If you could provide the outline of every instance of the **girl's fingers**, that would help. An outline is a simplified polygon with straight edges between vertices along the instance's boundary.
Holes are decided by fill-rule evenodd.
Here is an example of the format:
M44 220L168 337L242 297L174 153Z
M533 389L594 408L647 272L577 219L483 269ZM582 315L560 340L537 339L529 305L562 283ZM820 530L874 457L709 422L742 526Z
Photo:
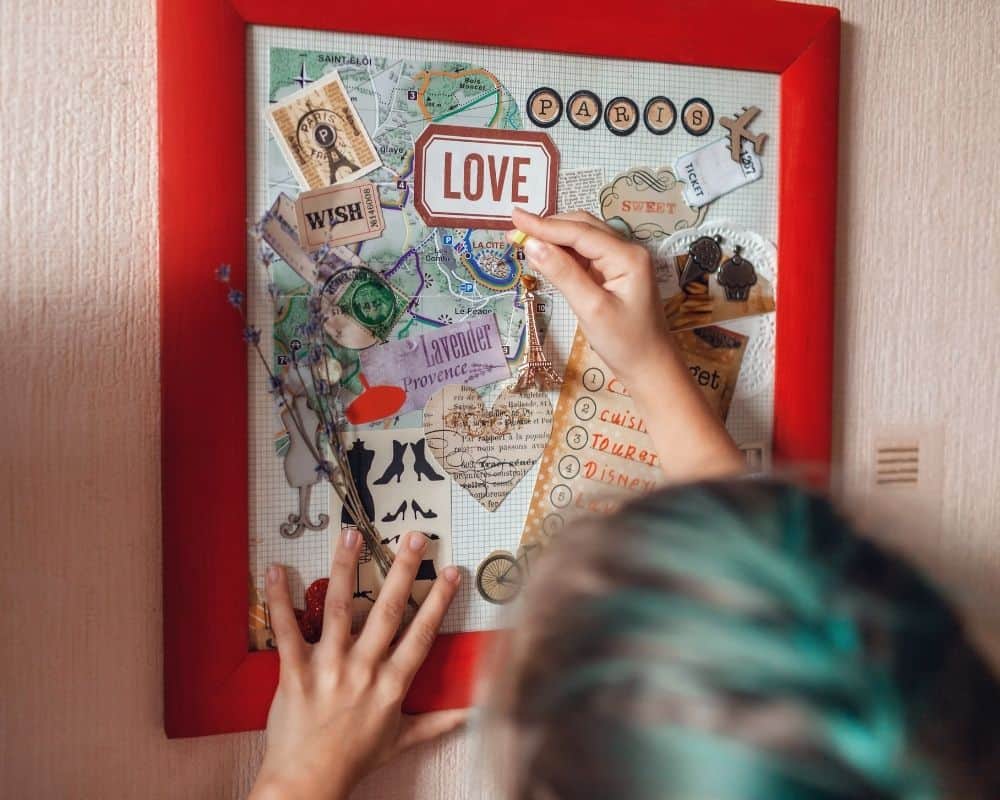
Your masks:
M265 593L269 611L271 627L275 635L275 639L281 660L282 667L295 666L301 663L304 657L306 646L295 617L290 598L286 570L281 566L273 564L266 570Z
M361 658L371 663L377 662L383 657L399 628L407 606L415 577L427 545L427 538L420 532L409 532L395 555L394 561L353 650Z
M460 573L456 567L450 566L444 569L436 580L414 619L409 625L392 655L390 661L408 685L424 661L436 637L444 616L454 597L460 581Z
M464 725L468 720L470 713L470 709L453 709L443 711L431 712L415 715L404 716L403 726L396 744L396 752L400 752L420 744L430 741L448 733Z
M350 527L343 530L337 540L331 565L329 582L325 599L322 636L321 641L325 646L330 645L340 652L346 647L350 639L352 616L352 603L356 577L356 567L360 550L360 533L356 528Z
M539 238L548 243L572 248L586 258L593 260L601 258L622 259L627 260L630 253L630 245L613 232L580 220L561 217L543 217L515 208L512 217L515 227L530 236Z
M566 299L575 313L586 320L609 298L608 294L591 276L588 271L572 253L562 247L548 243L539 238L532 237L527 240L523 246L529 265L548 280ZM572 223L583 226L583 223Z

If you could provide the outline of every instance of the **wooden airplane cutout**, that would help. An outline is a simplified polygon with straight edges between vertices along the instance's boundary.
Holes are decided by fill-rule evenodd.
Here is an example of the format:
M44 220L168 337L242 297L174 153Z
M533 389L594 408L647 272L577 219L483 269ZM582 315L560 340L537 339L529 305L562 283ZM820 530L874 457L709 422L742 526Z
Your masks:
M767 138L767 134L754 135L748 130L748 126L760 112L759 107L753 106L749 108L743 107L743 113L737 118L721 117L720 124L730 131L730 149L732 160L739 163L743 139L749 141L753 144L755 153L759 155Z

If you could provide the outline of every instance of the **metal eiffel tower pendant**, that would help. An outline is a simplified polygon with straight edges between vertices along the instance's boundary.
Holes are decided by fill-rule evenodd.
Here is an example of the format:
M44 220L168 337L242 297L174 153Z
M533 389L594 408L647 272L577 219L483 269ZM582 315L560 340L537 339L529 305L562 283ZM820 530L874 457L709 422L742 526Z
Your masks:
M556 371L541 346L537 327L535 293L538 283L537 279L529 275L522 275L520 280L524 293L526 340L525 351L522 361L517 370L517 380L511 391L519 393L532 389L545 390L555 389L562 385L563 379Z

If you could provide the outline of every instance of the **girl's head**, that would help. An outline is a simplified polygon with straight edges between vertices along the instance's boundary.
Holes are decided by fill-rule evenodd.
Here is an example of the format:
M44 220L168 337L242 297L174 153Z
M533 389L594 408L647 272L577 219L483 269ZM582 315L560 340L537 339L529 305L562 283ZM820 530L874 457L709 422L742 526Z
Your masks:
M856 536L826 501L788 485L747 481L679 487L654 494L605 519L589 521L567 530L533 572L521 620L495 661L487 710L499 779L510 797L543 800L590 798L741 800L938 798L939 771L917 753L933 749L954 761L967 755L973 732L959 707L970 693L995 704L996 690L980 663L963 645L958 623L934 590L907 567ZM936 743L927 722L949 734Z

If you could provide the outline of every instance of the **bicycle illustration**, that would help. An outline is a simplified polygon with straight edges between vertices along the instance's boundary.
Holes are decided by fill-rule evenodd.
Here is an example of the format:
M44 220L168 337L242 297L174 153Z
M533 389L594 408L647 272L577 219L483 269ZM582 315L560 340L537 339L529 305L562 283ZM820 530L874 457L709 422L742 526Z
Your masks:
M501 605L512 602L519 594L527 579L530 571L529 557L534 551L542 549L540 544L528 544L518 548L516 556L508 551L499 550L491 552L479 565L476 572L476 588L483 599L491 603Z

